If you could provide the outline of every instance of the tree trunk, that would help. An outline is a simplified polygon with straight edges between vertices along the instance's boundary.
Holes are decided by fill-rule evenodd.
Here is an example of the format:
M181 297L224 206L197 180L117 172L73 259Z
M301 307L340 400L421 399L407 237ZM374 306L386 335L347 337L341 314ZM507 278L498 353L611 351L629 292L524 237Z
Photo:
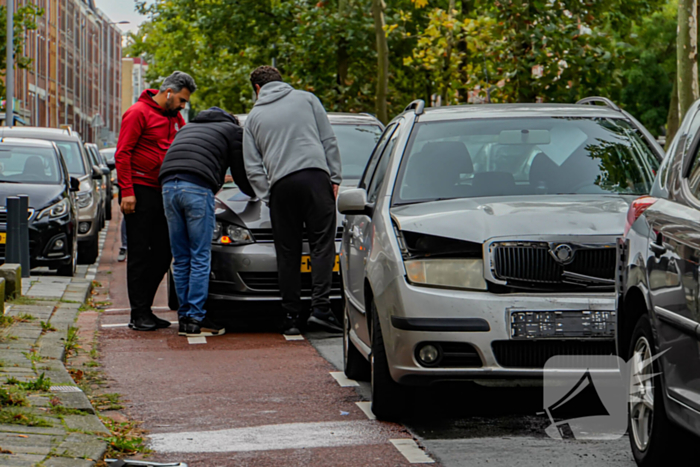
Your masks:
M669 146L678 130L680 122L679 119L679 106L678 91L677 80L674 80L674 84L672 92L668 115L667 119L665 141L665 150L668 150Z
M383 0L372 0L372 10L374 21L377 51L377 77L376 100L376 108L377 118L385 124L388 123L387 101L388 87L389 53L385 27L384 13L385 5Z
M692 104L697 98L698 89L697 80L697 29L696 24L697 4L697 0L679 0L678 15L677 60L677 79L679 114L679 119L681 121Z
M448 31L446 39L447 41L443 71L442 87L441 94L441 101L442 105L448 105L448 94L451 84L451 66L452 52L454 45L454 35L452 31ZM455 0L449 0L448 14L451 19L455 11Z

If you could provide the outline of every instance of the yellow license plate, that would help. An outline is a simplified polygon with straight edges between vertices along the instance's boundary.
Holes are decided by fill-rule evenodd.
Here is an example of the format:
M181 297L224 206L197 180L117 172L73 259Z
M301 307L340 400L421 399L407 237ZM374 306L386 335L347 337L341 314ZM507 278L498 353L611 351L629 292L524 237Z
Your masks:
M4 232L0 232L0 244L5 244L6 242L6 233Z
M308 255L302 255L301 268L301 273L311 273L311 257ZM339 272L340 265L339 262L339 256L336 254L335 263L333 268L333 272Z

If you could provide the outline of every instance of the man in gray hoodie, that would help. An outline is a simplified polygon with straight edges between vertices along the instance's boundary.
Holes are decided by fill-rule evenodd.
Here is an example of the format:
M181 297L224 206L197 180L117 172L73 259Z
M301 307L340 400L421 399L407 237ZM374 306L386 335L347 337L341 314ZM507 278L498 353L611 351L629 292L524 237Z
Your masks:
M269 204L276 252L283 309L286 313L283 333L290 335L299 334L298 321L301 308L301 263L303 230L306 225L311 250L312 276L312 312L307 323L337 332L342 332L342 327L331 311L330 298L332 271L335 263L336 197L342 180L340 155L336 139L324 108L316 96L310 93L297 90L284 82L278 70L269 66L261 66L251 73L251 82L258 98L245 123L243 142L244 160L248 178L258 197Z

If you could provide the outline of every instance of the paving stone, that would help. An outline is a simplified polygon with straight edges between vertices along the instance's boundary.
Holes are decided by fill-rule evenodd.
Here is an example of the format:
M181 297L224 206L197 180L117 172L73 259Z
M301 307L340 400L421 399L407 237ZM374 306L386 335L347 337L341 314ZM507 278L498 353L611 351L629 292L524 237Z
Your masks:
M40 374L44 373L45 377L51 380L52 385L63 385L65 384L74 385L74 382L69 373L63 368L58 369L41 371Z
M95 438L94 436L87 435L80 433L72 433L57 447L55 452L62 456L96 460L101 459L105 452L107 446L105 442Z
M104 425L96 415L87 415L67 415L63 416L64 422L68 429L75 430L79 430L83 432L89 432L102 435L109 435L110 433Z
M50 322L52 324L56 323L57 324L66 323L72 325L75 321L78 314L78 310L71 308L59 306L55 311L51 317Z
M21 266L18 264L3 264L0 268L0 277L5 279L5 289L4 293L6 298L13 298L22 293L22 287Z
M91 461L82 459L64 458L51 458L47 459L42 463L46 467L91 467L95 465L95 463Z
M15 453L32 454L41 454L46 455L63 439L63 435L58 436L38 434L20 434L0 432L0 446Z
M14 454L12 455L0 455L0 464L4 467L33 467L44 459L45 455Z
M51 435L58 436L66 434L66 430L60 425L52 427L32 427L20 425L6 424L0 424L0 432L5 433L12 433L46 435Z
M61 404L67 408L77 409L91 414L95 414L95 411L86 395L81 392L73 392L69 393L55 393L54 395L60 400Z
M50 332L43 335L37 344L39 353L43 357L50 358L63 361L65 354L65 338L67 331L65 332Z

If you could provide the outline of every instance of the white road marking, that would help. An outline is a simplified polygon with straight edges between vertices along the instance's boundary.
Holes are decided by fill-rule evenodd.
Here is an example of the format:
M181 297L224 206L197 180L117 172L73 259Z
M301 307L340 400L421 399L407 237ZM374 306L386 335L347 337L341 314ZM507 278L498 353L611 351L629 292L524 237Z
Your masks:
M190 344L206 344L207 342L206 337L202 336L197 336L199 337L187 337L189 345Z
M288 341L303 341L304 339L305 338L301 335L284 335L284 338Z
M125 311L129 311L132 309L130 308L113 308L104 310L106 312L114 312ZM168 307L161 307L155 306L157 307L151 307L152 310L170 310L170 308Z
M402 438L400 439L391 439L390 441L405 458L412 464L431 464L436 462L428 456L418 445L412 438Z
M356 404L365 414L370 420L376 420L376 417L371 410L371 402L356 402Z
M288 449L307 449L311 448L383 444L384 442L374 429L368 429L368 421L345 421L338 422L294 423L229 429L223 430L157 434L151 434L151 448L160 453L171 453L182 452L193 453L265 451Z
M352 387L359 386L359 383L357 381L347 378L343 372L330 372L331 376L336 380L341 387Z

